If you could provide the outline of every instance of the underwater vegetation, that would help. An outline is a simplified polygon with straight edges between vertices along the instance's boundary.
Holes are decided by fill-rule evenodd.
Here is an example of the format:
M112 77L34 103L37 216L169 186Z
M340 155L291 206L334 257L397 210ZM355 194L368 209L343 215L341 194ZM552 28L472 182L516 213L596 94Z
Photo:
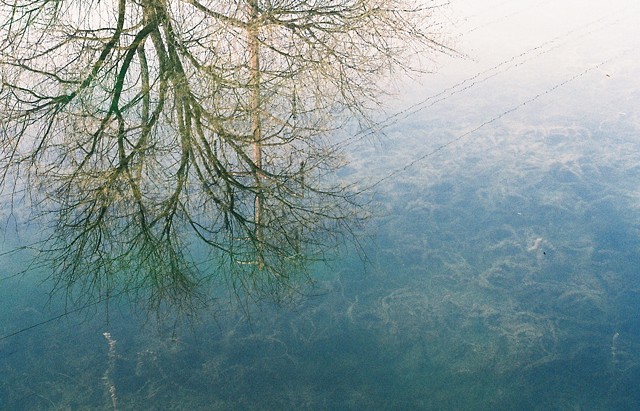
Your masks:
M307 295L284 307L266 303L197 320L189 327L177 325L172 318L149 319L141 329L139 318L125 305L111 307L108 324L98 310L91 315L69 316L1 342L0 409L419 409L547 409L552 408L629 409L640 400L636 382L640 379L640 327L636 315L640 302L636 278L639 208L628 182L637 172L633 159L621 160L623 147L606 144L608 138L585 129L541 129L512 129L512 135L526 135L529 148L525 159L491 158L475 164L472 173L444 168L427 183L419 176L406 179L406 186L381 191L379 203L392 209L372 221L370 229L376 240L367 245L368 264L354 256L335 262L332 268L316 272L316 287ZM18 299L15 293L13 311L4 305L4 330L41 318L41 304L35 296ZM585 153L580 144L597 138L601 147ZM505 134L503 145L507 153L521 143Z

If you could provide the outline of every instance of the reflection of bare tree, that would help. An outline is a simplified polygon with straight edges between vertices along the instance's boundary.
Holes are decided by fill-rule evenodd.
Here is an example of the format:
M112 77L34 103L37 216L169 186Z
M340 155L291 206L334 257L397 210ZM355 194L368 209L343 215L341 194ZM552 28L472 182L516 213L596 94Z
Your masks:
M433 7L415 7L398 0L325 1L249 0L227 2L120 0L102 2L37 0L2 4L1 46L3 182L15 177L24 180L37 204L55 216L55 230L48 243L60 288L74 286L108 295L117 290L149 290L150 302L179 301L197 290L202 280L219 272L232 273L228 278L233 289L274 293L288 288L308 262L319 259L354 219L355 201L348 187L331 184L331 174L343 161L326 136L354 117L362 122L380 90L378 78L396 68L405 68L408 52L444 50L426 25Z

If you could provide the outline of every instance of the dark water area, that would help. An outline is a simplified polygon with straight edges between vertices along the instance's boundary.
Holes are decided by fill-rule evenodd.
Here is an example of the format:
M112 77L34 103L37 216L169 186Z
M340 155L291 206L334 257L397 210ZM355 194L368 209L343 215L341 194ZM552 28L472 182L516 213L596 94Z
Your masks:
M59 294L50 298L46 272L35 268L17 276L34 258L29 249L0 256L0 410L603 410L636 410L640 408L640 95L637 49L621 58L616 54L625 44L612 41L597 49L604 29L622 37L637 26L630 12L631 29L601 12L583 33L576 22L561 23L562 42L549 32L518 49L508 41L514 26L531 18L531 6L518 16L502 1L483 15L503 31L484 34L505 40L504 50L478 36L507 66L490 60L486 67L473 66L460 92L452 87L437 105L427 106L386 129L384 137L350 146L350 165L338 175L364 185L380 182L370 194L372 217L361 234L367 262L351 249L312 273L317 286L292 303L280 307L266 302L236 309L224 304L189 321L176 322L171 315L147 316L122 301L88 307L75 313ZM16 234L10 215L3 214L3 252L29 242L28 233ZM445 80L435 75L433 88L441 92ZM469 27L483 27L477 17L469 17Z

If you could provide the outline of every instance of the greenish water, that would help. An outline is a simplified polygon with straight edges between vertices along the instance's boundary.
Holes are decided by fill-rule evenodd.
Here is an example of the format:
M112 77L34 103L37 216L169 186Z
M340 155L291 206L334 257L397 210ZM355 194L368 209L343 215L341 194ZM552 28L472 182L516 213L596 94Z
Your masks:
M175 326L171 319L145 320L113 301L107 317L99 305L0 340L0 408L10 410L66 409L113 409L112 387L117 409L550 409L633 409L640 401L640 290L638 286L640 210L632 193L639 176L634 160L623 160L611 150L640 149L628 134L625 148L616 147L608 134L585 129L571 138L558 135L555 143L544 133L529 136L528 143L540 146L510 166L487 154L483 160L465 160L467 167L444 166L442 173L426 183L415 176L378 193L379 215L369 223L368 265L353 257L334 262L331 270L316 273L319 283L314 295L280 308L265 304L246 312L204 314L190 326ZM56 299L46 305L48 285L35 283L37 272L2 281L0 317L3 336L53 317L65 309ZM4 256L3 273L8 276L24 265L30 255ZM587 139L600 141L600 148L586 152L580 148ZM521 140L505 138L505 151L522 144ZM111 352L105 331L115 343ZM472 149L466 157L475 159Z
M638 29L633 12L616 14L628 18L624 26L608 17L586 26L573 22L559 24L563 38L540 29L518 49L506 40L504 50L490 41L512 36L512 13L499 14L500 5L480 12L506 26L501 32L474 31L470 40L493 49L476 59L487 64L470 67L474 79L448 91L437 105L429 105L385 130L386 136L349 146L351 165L340 174L365 186L404 168L377 186L371 196L373 216L362 236L368 263L348 251L328 267L315 270L318 287L289 305L251 304L246 310L203 311L193 322L175 322L172 317L148 317L121 301L92 306L75 313L58 295L49 300L50 283L41 281L48 274L34 269L15 277L34 257L27 250L0 258L0 410L9 410L463 410L637 410L640 406L640 101L636 50L576 77L579 72L614 55L639 37L625 34ZM16 236L10 214L2 214L4 250L30 242L27 232ZM520 13L521 25L532 15ZM543 2L549 9L560 5L556 2ZM445 89L434 80L433 89Z

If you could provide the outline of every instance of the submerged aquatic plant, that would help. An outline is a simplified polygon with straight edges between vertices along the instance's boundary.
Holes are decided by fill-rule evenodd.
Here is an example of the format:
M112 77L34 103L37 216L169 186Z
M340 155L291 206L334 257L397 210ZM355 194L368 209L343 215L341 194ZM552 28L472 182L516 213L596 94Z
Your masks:
M103 334L108 344L108 357L107 368L105 371L103 378L113 409L115 411L117 410L117 396L116 387L113 379L113 375L115 370L116 354L116 340L112 339L110 332L104 332Z

